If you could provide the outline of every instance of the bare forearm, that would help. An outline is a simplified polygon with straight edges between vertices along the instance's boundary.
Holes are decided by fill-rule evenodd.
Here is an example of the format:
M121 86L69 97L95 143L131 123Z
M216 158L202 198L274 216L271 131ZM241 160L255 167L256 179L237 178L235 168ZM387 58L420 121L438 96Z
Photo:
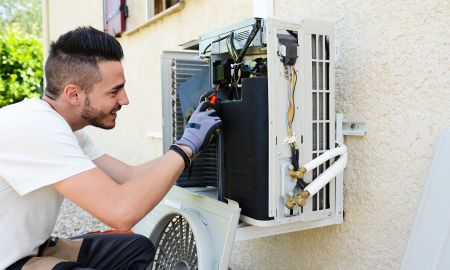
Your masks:
M131 181L124 183L121 187L123 196L122 199L122 203L123 211L127 214L130 227L134 226L137 222L143 218L149 211L155 207L173 185L183 170L184 168L184 161L178 154L170 150L167 154L151 162L139 166L138 176Z
M134 179L140 176L148 170L154 168L160 162L163 157L164 156L161 156L149 161L139 165L133 166L132 167L132 174L130 175L130 179Z
M185 166L183 158L178 154L172 151L170 151L157 161L154 167L150 167L143 171L141 175L122 184L119 184L112 180L105 172L98 168L93 169L68 178L52 185L53 188L106 224L114 228L121 230L128 230L133 226L152 209L155 207L172 186Z
M94 163L108 175L112 179L118 184L122 184L136 178L149 169L153 168L157 164L161 157L155 159L144 163L140 165L132 166L125 163L111 156L107 155L103 155L103 156L95 160L94 159Z

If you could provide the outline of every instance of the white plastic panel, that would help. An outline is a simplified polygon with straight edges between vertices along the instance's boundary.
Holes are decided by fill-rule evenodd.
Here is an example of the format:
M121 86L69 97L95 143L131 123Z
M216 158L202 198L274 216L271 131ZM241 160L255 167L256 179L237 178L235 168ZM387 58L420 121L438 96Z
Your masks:
M241 219L251 224L261 226L272 226L285 223L313 221L342 215L342 211L336 212L336 198L342 199L342 196L336 197L337 183L334 179L315 195L309 198L303 208L295 207L288 215L285 206L287 198L286 190L296 185L285 172L291 154L290 147L284 142L287 137L287 118L288 94L290 85L288 69L281 63L278 51L278 43L277 34L287 30L292 31L298 34L298 57L294 67L297 73L297 81L294 98L295 102L295 115L293 126L300 152L300 166L330 149L334 148L336 139L335 119L334 54L334 31L332 25L321 22L311 21L286 21L278 19L270 19L265 22L267 39L267 54L269 65L269 187L269 215L274 217L273 221L260 222L246 218ZM332 164L332 160L311 173L305 175L305 180L308 184ZM340 176L338 181L343 181Z
M450 198L449 194L450 188L450 129L442 133L436 146L436 148L426 181L409 239L403 258L400 270L419 270L423 269L444 270L450 269Z
M189 221L197 242L197 246L199 257L198 261L200 270L224 269L228 269L228 264L231 254L231 250L234 242L236 229L238 224L240 209L235 203L227 204L197 193L191 192L184 188L174 186L160 203L143 219L132 230L149 238L155 243L158 239L159 234L170 217L176 214L181 214Z

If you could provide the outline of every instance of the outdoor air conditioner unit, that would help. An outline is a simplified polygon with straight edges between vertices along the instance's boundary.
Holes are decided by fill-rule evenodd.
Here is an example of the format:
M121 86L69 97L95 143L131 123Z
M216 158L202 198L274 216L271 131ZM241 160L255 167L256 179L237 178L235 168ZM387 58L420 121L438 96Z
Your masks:
M173 142L182 136L184 125L206 91L213 89L209 96L210 101L218 100L217 110L223 122L222 134L193 162L191 167L183 172L177 183L155 209L134 228L136 232L149 236L158 248L152 269L227 269L232 246L235 240L242 240L341 223L343 219L343 183L342 173L347 161L346 147L342 144L341 119L336 119L335 106L334 69L335 43L333 25L319 21L252 18L223 29L199 36L197 51L165 52L162 57L163 142L165 152Z

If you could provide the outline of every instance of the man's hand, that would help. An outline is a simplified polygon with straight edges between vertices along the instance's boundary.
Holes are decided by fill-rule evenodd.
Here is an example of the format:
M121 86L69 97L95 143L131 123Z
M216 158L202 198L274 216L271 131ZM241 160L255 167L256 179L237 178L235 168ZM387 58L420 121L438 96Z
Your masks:
M207 146L214 138L220 131L221 125L222 127L222 122L213 108L213 104L206 102L201 102L197 108L191 116L187 124L186 125L184 133L180 140L176 141L176 144L188 146L192 151L192 156L194 157L207 147Z

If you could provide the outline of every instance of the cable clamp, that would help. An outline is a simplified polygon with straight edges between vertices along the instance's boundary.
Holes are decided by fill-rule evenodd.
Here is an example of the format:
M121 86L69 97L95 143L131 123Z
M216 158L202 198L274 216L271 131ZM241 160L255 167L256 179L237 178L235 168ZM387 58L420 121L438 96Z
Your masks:
M296 136L294 133L293 135L286 138L285 137L284 144L291 144L295 143L297 139L296 140Z

